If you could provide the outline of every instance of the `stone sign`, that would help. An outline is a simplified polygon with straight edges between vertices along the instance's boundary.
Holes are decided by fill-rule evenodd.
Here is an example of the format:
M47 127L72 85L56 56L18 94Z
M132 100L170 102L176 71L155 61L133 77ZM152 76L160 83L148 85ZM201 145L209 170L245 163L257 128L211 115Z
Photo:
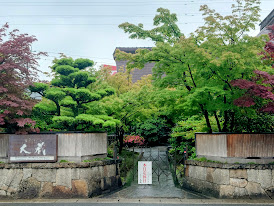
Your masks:
M138 184L152 184L152 162L150 161L138 161Z
M57 160L57 135L53 135L49 134L46 135L42 134L34 135L10 135L9 144L9 162L56 162Z

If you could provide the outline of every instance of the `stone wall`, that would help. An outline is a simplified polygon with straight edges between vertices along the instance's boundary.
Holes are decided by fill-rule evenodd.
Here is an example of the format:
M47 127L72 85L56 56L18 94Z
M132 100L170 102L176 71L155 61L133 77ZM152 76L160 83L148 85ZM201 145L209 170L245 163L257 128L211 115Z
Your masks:
M274 198L274 165L270 164L227 164L223 163L201 162L192 160L188 160L186 164L186 172L185 177L183 183L183 187L208 195L223 198L246 198L259 197Z
M106 161L102 161L87 163L34 163L12 164L0 164L0 198L74 198L79 197L84 198L91 197L121 186L121 182L119 172L119 160L117 160L117 164L115 164L115 160L108 160Z

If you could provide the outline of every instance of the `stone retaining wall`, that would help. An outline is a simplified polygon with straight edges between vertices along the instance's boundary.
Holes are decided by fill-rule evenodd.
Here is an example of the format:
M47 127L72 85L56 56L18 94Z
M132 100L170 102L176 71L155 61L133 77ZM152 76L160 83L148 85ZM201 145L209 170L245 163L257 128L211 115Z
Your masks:
M12 164L0 164L0 198L74 198L78 197L85 198L101 194L102 192L122 186L119 173L119 159L116 165L114 160L108 160L106 161L102 161L87 163L34 163Z
M246 198L259 197L274 198L274 165L268 164L229 164L221 163L201 162L192 160L188 160L186 164L186 172L185 177L183 183L183 187L208 195L223 198Z

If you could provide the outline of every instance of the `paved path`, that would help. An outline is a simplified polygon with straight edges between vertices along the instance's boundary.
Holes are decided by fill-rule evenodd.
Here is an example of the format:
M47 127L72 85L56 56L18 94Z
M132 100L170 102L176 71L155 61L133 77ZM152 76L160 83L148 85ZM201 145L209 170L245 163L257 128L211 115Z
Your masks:
M162 147L157 147L141 149L138 149L137 152L144 152L144 158L141 160L152 160L150 159L158 160L153 162L153 170L154 170L152 179L153 185L137 185L137 177L135 177L135 181L131 183L131 186L114 193L101 196L103 198L123 198L128 199L151 198L167 198L190 199L206 199L206 197L195 193L186 191L179 188L175 187L172 175L170 171L167 157L166 153L167 147L161 146ZM158 175L156 175L160 173L158 182Z

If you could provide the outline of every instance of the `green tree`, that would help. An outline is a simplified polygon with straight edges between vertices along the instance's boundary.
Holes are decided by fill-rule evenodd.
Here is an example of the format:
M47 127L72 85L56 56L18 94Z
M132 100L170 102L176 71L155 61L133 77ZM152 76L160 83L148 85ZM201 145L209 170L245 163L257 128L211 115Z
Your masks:
M226 132L235 130L235 117L239 117L239 109L233 105L233 100L240 96L242 92L232 87L230 81L241 78L246 79L251 78L252 72L256 69L264 70L259 53L261 53L264 46L264 41L265 37L251 37L246 34L254 27L259 20L259 0L237 0L236 5L232 5L232 14L227 16L223 16L213 10L209 9L206 5L200 7L205 17L205 24L187 38L179 32L176 23L177 19L175 15L161 8L157 10L159 13L154 19L154 24L156 27L151 30L144 30L141 23L137 26L127 23L122 24L118 26L131 35L130 38L145 39L150 39L155 42L155 46L152 50L142 49L137 50L135 54L129 54L118 50L115 57L119 60L128 60L127 69L137 68L141 69L146 62L155 62L154 71L155 85L161 88L175 88L182 91L183 99L180 106L184 115L202 114L205 119L208 133L213 131L212 124L217 124L218 131ZM168 36L166 35L167 27L169 31L173 31ZM215 117L212 123L211 116Z
M92 90L91 84L96 81L96 77L87 69L92 67L94 63L88 59L76 59L75 61L71 58L65 57L63 58L54 60L54 65L52 66L52 70L55 74L55 78L51 81L50 86L42 83L37 83L29 89L33 92L37 92L46 98L52 101L56 106L56 111L54 116L52 116L53 127L57 129L70 130L104 130L108 128L114 127L120 122L108 116L86 114L88 109L90 111L89 103L99 100L114 93L114 89L108 88L97 90ZM43 101L36 108L40 110L43 109Z
M166 142L165 136L166 137L168 137L170 132L170 128L167 124L166 120L165 119L155 115L149 118L144 121L137 123L135 132L140 135L143 136L148 143L156 145L160 143Z
M99 105L96 106L99 108L101 113L112 117L119 120L121 123L116 125L115 133L117 137L119 144L120 153L123 147L123 137L125 133L131 133L135 132L136 124L143 121L152 116L152 114L156 112L156 108L151 104L151 100L147 97L151 92L152 85L151 82L151 76L143 77L143 79L136 82L136 83L128 85L126 91L118 93L116 91L115 95L109 96L101 100ZM113 78L118 79L119 85L123 80L127 82L123 75L116 74L117 76ZM92 110L98 114L99 110ZM117 91L120 87L114 87Z

